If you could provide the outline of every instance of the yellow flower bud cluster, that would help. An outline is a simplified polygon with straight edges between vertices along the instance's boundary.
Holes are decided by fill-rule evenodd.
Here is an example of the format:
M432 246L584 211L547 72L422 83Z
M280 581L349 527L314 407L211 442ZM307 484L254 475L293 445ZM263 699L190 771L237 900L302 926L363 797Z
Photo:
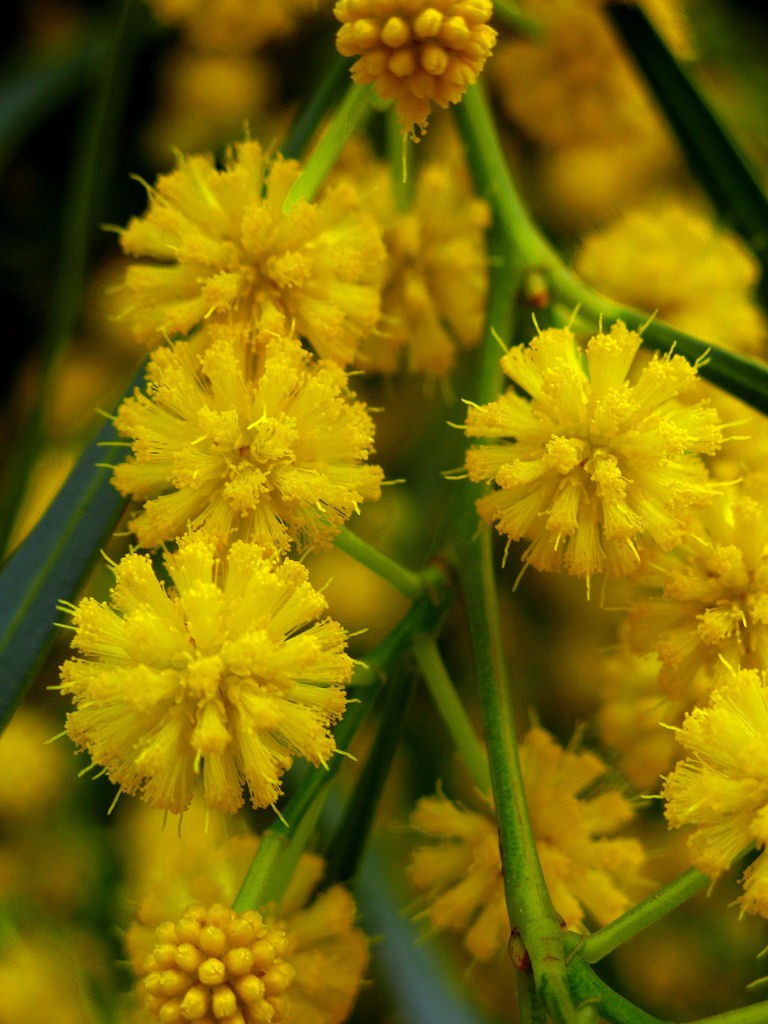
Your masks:
M286 933L266 925L258 911L247 911L241 915L220 903L207 907L193 905L187 908L178 921L165 923L156 928L154 949L143 964L140 990L146 1007L164 1024L174 1021L198 1021L211 1024L224 1020L238 1020L246 1024L275 1024L286 1019L284 995L296 973L283 957L287 942Z
M417 139L416 129L425 132L432 101L444 108L459 101L468 85L475 82L495 44L497 32L487 24L494 10L490 0L339 0L333 11L342 26L337 33L337 47L342 56L359 56L352 69L352 77L360 84L374 83L382 99L393 100L402 125Z

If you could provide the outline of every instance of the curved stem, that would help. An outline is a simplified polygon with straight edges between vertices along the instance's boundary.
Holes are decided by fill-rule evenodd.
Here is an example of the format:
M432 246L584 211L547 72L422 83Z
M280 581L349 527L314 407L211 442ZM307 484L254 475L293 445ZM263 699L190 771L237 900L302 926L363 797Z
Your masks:
M408 570L393 559L346 528L343 528L335 538L335 546L386 580L407 597L416 598L425 592L428 582L424 575Z
M665 885L608 925L582 939L575 947L575 953L588 963L595 963L643 930L661 919L711 883L711 878L695 868L690 868L675 879Z
M565 263L531 218L511 177L489 106L480 86L476 84L468 88L463 101L456 109L456 117L466 144L468 159L478 189L493 205L498 224L511 250L506 256L517 271L541 271L549 282L554 298L588 314L596 325L602 316L609 320L621 319L631 329L642 329L644 341L649 347L666 352L674 349L692 362L707 358L699 367L701 375L762 412L768 413L768 367L764 364L724 349L652 318L652 313L639 311L601 295L582 282Z
M490 795L491 785L488 763L484 748L475 731L446 668L434 637L423 634L415 639L412 649L430 695L453 741L463 758L475 785L483 794Z

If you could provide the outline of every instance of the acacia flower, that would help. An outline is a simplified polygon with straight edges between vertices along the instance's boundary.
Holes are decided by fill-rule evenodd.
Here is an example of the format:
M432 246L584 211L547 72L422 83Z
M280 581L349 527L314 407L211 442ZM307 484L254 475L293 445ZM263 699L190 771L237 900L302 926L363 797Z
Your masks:
M190 905L176 922L164 922L155 932L156 944L141 968L141 993L144 1004L160 1021L181 1020L241 1020L246 1024L262 1024L266 1021L279 1022L287 1019L284 995L294 978L294 970L283 957L286 944L286 934L265 924L260 914L252 910L239 914L221 904L208 906Z
M204 50L235 53L256 49L280 37L290 34L297 26L302 16L317 12L317 0L218 0L214 5L208 0L150 0L150 5L159 21L180 28L186 43Z
M665 811L670 827L694 826L694 831L688 836L688 846L695 866L714 878L726 870L737 856L754 844L761 852L747 869L742 879L744 891L738 901L743 911L768 917L768 860L764 849L768 838L768 691L765 675L752 670L741 670L713 693L708 707L695 707L686 717L676 736L687 755L667 778L663 792L666 803Z
M606 333L594 335L583 352L568 328L543 330L529 345L512 347L500 361L504 372L529 398L510 390L488 406L470 407L464 429L468 436L488 439L493 442L467 451L466 469L471 481L493 481L498 489L478 500L478 512L511 540L530 540L522 560L543 571L556 571L563 567L571 574L588 577L601 571L624 576L637 569L641 550L651 543L666 550L678 543L684 532L683 516L691 507L708 503L716 493L698 453L715 453L723 440L717 414L705 401L686 404L675 401L696 386L697 369L680 356L655 356L634 381L627 378L642 337L619 321Z
M680 329L731 348L754 354L764 353L768 327L753 294L760 274L759 264L746 245L735 235L726 231L692 204L669 197L629 210L606 228L585 237L574 258L574 268L583 278L614 299L640 309L651 309ZM690 260L690 252L697 252L696 260Z
M606 765L590 752L565 750L545 731L537 726L529 731L520 746L521 767L533 832L544 875L554 905L569 930L582 930L586 913L600 925L607 924L631 905L629 892L640 883L639 873L644 851L636 840L610 836L631 819L633 812L628 799L610 788L583 798L579 794L606 773ZM408 871L412 882L424 895L426 916L435 929L461 931L466 948L477 960L488 960L507 945L510 927L505 904L497 826L491 810L480 813L455 805L442 794L420 799L410 821L415 828L438 842L415 849Z
M311 587L305 568L295 561L270 559L259 546L236 541L225 561L217 559L214 543L193 533L180 539L177 552L165 554L165 568L172 585L168 587L157 577L148 554L130 553L115 565L111 604L86 597L76 606L65 606L74 621L73 647L84 655L67 660L61 668L61 692L71 695L77 708L67 716L67 732L125 793L138 794L152 806L179 813L190 805L199 775L208 806L232 813L243 804L243 785L247 785L254 808L272 805L281 794L281 776L297 755L322 765L336 749L328 727L341 717L345 706L344 683L350 679L352 662L345 652L345 630L331 619L316 620L328 609L324 597Z
M393 100L402 126L417 140L416 129L425 133L432 101L443 108L460 101L468 85L475 82L495 44L497 33L488 23L494 10L490 0L337 0L333 14L342 24L336 39L337 50L345 57L358 57L351 71L354 81L361 84L374 83L379 94L384 100Z
M251 344L249 332L240 327L222 326L211 333L211 342L202 354L188 341L156 349L149 363L147 393L139 391L122 403L114 423L119 433L131 439L132 456L115 468L113 483L120 492L146 504L130 522L142 547L153 548L182 534L188 525L205 530L220 548L238 538L283 552L295 541L301 548L326 542L358 508L359 501L379 499L383 471L365 461L373 445L373 423L363 403L352 400L344 370L332 361L318 361L295 340L278 336L260 347Z
M726 681L739 668L768 669L768 522L764 502L741 487L732 486L719 495L713 505L702 512L680 548L656 564L648 580L658 586L655 595L634 602L629 613L629 642L639 652L656 651L660 660L659 683L667 693L690 704L710 688Z
M371 211L381 226L388 257L388 271L382 294L382 318L376 333L360 345L360 368L394 372L402 361L410 372L444 376L453 368L459 346L466 349L480 342L484 325L488 278L485 230L491 221L489 204L473 195L466 169L458 159L435 159L424 164L415 175L413 200L407 211L398 209L392 191L390 169L381 164L364 164Z
M282 990L267 1001L250 978L255 964L243 971L250 958L247 953L208 954L192 927L191 945L199 942L200 960L219 960L227 969L231 960L235 968L221 985L234 991L235 999L239 998L238 988L257 994L251 1005L263 1009L266 1001L276 1012L271 1021L282 1019L303 1024L342 1024L351 1011L368 964L368 940L355 924L356 906L348 890L337 884L315 894L325 868L322 859L314 854L303 854L279 906L270 905L238 916L223 907L231 902L260 842L255 835L231 836L227 841L213 840L202 829L204 816L195 814L196 826L185 836L164 838L160 865L153 853L148 876L144 881L136 914L125 935L132 970L139 980L138 995L147 1004L147 976L156 971L158 944L161 961L164 957L181 992L160 995L198 1005L215 1000L217 991L190 969L198 958L178 943L180 922L184 931L189 905L220 915L225 921L222 933L231 928L237 941L243 920L258 916L271 944L278 970ZM215 981L219 967L209 963L206 976ZM153 981L150 986L160 988L163 982ZM240 1003L246 1022L250 1019ZM225 913L234 924L227 925ZM253 1017L259 1022L270 1018Z
M379 232L372 218L360 210L358 196L350 181L329 187L315 203L299 199L286 214L282 204L301 171L298 163L278 155L270 161L257 141L246 139L227 151L223 169L218 169L210 155L179 156L177 168L148 189L150 206L143 216L133 218L120 234L121 247L129 255L143 259L127 269L124 287L128 300L124 313L138 341L152 346L174 335L185 335L205 320L234 320L250 326L256 320L278 330L291 323L323 355L345 363L351 361L358 339L372 330L379 318L381 285L385 256Z

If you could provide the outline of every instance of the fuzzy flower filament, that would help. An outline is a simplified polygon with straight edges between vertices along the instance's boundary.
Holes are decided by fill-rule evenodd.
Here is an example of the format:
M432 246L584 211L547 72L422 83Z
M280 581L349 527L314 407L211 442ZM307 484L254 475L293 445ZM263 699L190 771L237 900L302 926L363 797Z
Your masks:
M333 13L342 24L337 34L337 48L343 56L359 58L352 67L352 78L359 84L374 83L382 99L393 100L402 125L416 139L415 128L425 132L432 101L444 108L459 102L468 85L475 82L495 44L497 33L488 24L493 12L491 0L338 0Z
M121 493L145 504L130 523L142 547L153 548L182 534L188 525L204 530L221 549L238 537L284 553L294 541L301 548L328 542L364 500L378 500L384 472L366 461L373 446L373 423L363 403L352 400L344 370L331 361L318 362L294 339L277 337L263 346L254 346L246 330L223 326L212 332L210 346L201 354L185 341L157 349L149 363L147 394L138 391L120 406L115 423L118 432L132 440L132 455L115 469L113 483Z
M683 516L690 508L710 502L715 492L699 455L716 453L723 439L716 412L705 403L683 404L676 400L691 391L697 380L696 368L679 356L654 357L633 383L628 377L642 338L619 321L606 333L594 335L582 351L569 328L543 330L529 345L512 347L500 362L505 373L527 397L510 390L489 405L469 408L464 430L469 437L484 438L491 443L469 449L465 466L470 480L494 482L496 488L478 501L478 512L511 540L530 540L522 559L541 571L566 571L587 578L599 572L625 576L636 570L642 548L652 544L666 550L678 543L684 531Z
M128 268L125 279L126 307L123 314L138 340L147 345L159 344L168 336L185 335L206 320L262 322L271 329L284 330L292 323L320 354L344 363L352 361L358 339L371 331L378 320L385 254L375 221L360 210L359 197L349 181L327 189L317 202L298 201L286 215L282 203L301 172L298 162L277 156L271 162L257 141L246 139L227 152L222 170L217 168L211 155L181 156L175 171L159 177L154 188L149 188L149 208L143 216L133 218L119 236L124 252L141 260Z
M63 663L60 691L71 696L77 708L67 716L67 732L125 793L138 794L152 806L178 813L189 807L199 775L207 805L231 813L243 804L243 787L247 785L254 808L274 804L281 792L281 776L297 755L320 766L336 749L329 727L342 716L346 700L343 686L351 677L352 661L345 653L346 633L331 619L316 620L328 609L324 598L311 587L302 564L269 558L259 546L236 541L225 562L217 558L214 544L202 536L188 535L180 540L178 550L164 557L171 588L157 578L148 555L128 554L114 567L115 583L109 604L88 597L70 609L75 631L73 646L83 655Z

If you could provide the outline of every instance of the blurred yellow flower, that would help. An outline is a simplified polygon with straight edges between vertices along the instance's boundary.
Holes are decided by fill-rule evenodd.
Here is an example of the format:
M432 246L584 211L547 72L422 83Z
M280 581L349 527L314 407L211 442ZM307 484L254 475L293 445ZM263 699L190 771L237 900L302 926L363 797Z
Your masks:
M735 235L724 230L694 205L668 196L629 210L603 230L587 235L574 257L574 267L584 279L615 300L658 315L680 329L727 347L753 354L765 353L768 327L753 294L760 274L759 264L746 245Z
M284 553L293 542L303 548L328 542L364 500L378 500L384 471L365 462L373 445L373 423L363 403L354 401L343 369L331 361L317 361L293 338L275 337L260 346L252 345L250 332L236 325L211 329L211 342L202 354L188 341L156 349L149 364L147 394L138 391L122 403L114 423L119 433L131 439L132 456L115 468L113 483L120 492L146 504L129 522L142 547L151 548L178 537L189 526L204 530L220 549L238 537Z
M200 774L207 804L232 813L243 804L243 785L247 785L254 808L274 804L282 792L280 777L298 755L319 766L332 755L336 747L328 727L342 716L346 701L343 686L351 676L352 662L345 652L345 630L328 618L316 621L327 609L325 598L311 587L302 564L268 558L257 545L235 542L225 561L217 559L214 545L204 537L192 534L181 538L177 552L165 554L165 567L172 586L167 588L157 577L148 555L131 553L114 566L115 584L109 605L87 597L76 606L66 606L74 621L73 647L85 656L68 660L61 668L61 692L71 695L77 708L67 716L68 733L125 793L138 794L151 805L177 813L189 807Z
M441 156L427 161L414 173L413 198L407 210L399 207L392 192L390 167L369 159L353 169L366 182L364 194L366 205L381 227L388 258L388 269L383 289L381 321L375 333L361 343L358 364L361 369L394 372L402 365L410 372L444 376L454 367L458 348L468 348L480 342L484 325L488 278L485 230L490 222L490 206L474 194L461 154L454 149L450 157Z
M204 321L236 321L250 326L256 320L269 329L286 331L292 325L323 355L345 363L352 360L358 340L372 330L378 321L385 254L378 229L372 218L360 210L359 196L349 181L327 188L316 202L297 201L286 214L282 207L288 192L301 173L299 164L278 155L270 161L258 142L247 139L228 150L220 171L210 155L179 156L177 169L159 177L155 187L148 187L149 207L144 216L133 218L119 236L125 253L143 259L127 268L124 287L127 302L123 314L139 341L152 346L174 335L185 335Z
M565 568L570 574L587 577L604 571L612 575L627 575L638 567L641 550L652 544L666 550L678 543L684 532L683 512L711 501L715 492L699 453L715 453L723 440L716 412L703 401L685 405L675 400L691 391L697 380L696 368L679 356L654 357L633 383L627 378L642 337L618 321L609 331L590 338L584 353L568 328L544 330L526 346L515 346L500 360L504 372L529 398L511 389L487 406L470 406L464 428L467 436L487 439L492 443L468 449L465 468L472 481L493 481L499 488L477 501L479 514L512 540L529 539L522 561L547 572Z
M318 11L318 0L148 0L158 20L180 29L188 43L200 48L228 53L253 50L294 31L302 17Z
M554 905L569 930L582 930L586 914L599 925L607 924L631 905L631 894L641 883L639 872L645 855L637 840L610 836L634 816L630 802L615 790L604 788L598 792L592 788L606 772L608 767L590 752L565 750L545 730L535 727L528 732L520 746L521 767L533 832L544 876ZM479 813L457 806L441 794L419 800L410 820L414 828L439 842L414 850L408 872L412 882L424 894L425 914L436 929L462 932L467 951L478 960L488 960L508 945L510 926L505 904L497 827L491 812ZM588 788L593 789L587 798L580 795Z
M359 84L374 83L379 94L384 100L393 100L402 126L417 141L417 130L425 133L432 102L443 108L460 101L468 85L475 82L494 47L497 33L488 24L493 12L491 0L338 0L333 12L342 25L337 34L337 47L342 56L359 58L352 67L352 77Z

